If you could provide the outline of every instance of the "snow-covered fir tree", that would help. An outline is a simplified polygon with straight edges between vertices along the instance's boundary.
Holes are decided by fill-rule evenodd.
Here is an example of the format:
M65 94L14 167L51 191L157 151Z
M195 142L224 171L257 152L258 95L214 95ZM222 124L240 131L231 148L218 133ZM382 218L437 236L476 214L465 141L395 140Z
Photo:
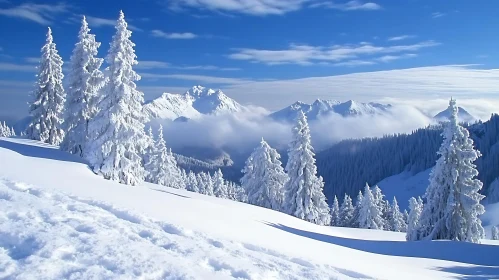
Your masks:
M473 148L473 140L469 138L469 131L460 125L457 118L458 109L455 100L451 99L449 103L450 119L445 125L443 133L443 142L438 152L440 156L430 174L430 183L425 194L426 201L421 215L420 226L417 240L428 239L432 240L441 239L464 241L478 243L485 233L478 215L484 214L484 207L479 202L485 197L479 193L482 187L482 182L475 178L479 174L473 162L482 154Z
M199 172L201 173L196 174L196 178L197 184L198 193L205 194L206 194L206 174L203 172Z
M61 145L61 149L78 155L83 156L83 150L88 140L88 122L97 114L97 104L100 98L99 94L106 81L104 75L100 69L103 62L103 58L97 58L98 49L102 43L95 41L95 35L91 34L87 23L85 17L82 18L82 24L75 47L71 56L67 95L64 126L66 133L65 137Z
M409 212L406 210L408 209L404 209L403 215L404 219L404 220L407 226L409 216Z
M410 210L407 223L406 240L409 241L414 241L418 239L418 233L420 218L421 214L423 210L423 202L421 198L419 196L417 199L413 197L411 197L409 201L409 208Z
M214 195L213 188L213 179L210 173L208 172L203 174L205 174L205 194L212 196Z
M301 110L292 131L292 140L289 146L288 155L288 161L286 167L289 179L285 185L285 206L286 212L301 219L321 225L326 225L330 224L331 217L329 212L329 208L323 190L324 183L322 177L317 177L317 168L315 164L315 156L311 142L310 131L306 116Z
M359 212L359 228L376 229L383 229L384 223L382 217L382 213L380 209L376 199L373 194L367 182L364 190L363 197L360 207Z
M149 182L161 185L166 186L172 187L170 174L171 168L168 164L168 151L162 132L163 128L160 124L158 131L158 136L153 148L151 149L151 153L148 157L148 161L145 166L147 177Z
M62 127L64 116L63 116L65 100L65 93L62 80L64 76L62 71L63 61L56 48L56 44L53 41L52 31L49 27L46 38L46 44L42 47L41 52L42 53L38 70L37 80L35 89L32 94L32 100L30 104L29 112L31 119L26 132L28 138L44 142L55 145L59 145L65 136Z
M352 220L351 227L358 228L360 227L359 223L360 219L360 210L362 206L363 196L362 191L359 190L355 203L354 211Z
M213 191L215 196L221 198L228 198L228 189L225 181L223 177L223 174L220 168L214 173L213 180Z
M109 65L107 69L109 80L104 90L104 95L98 105L99 111L89 124L89 147L84 154L95 172L102 175L108 179L131 185L136 185L143 181L146 172L143 167L141 151L145 149L147 139L144 129L144 116L142 112L143 93L137 90L135 82L140 80L140 76L133 70L133 66L138 64L134 49L135 44L130 39L132 33L128 28L123 12L121 12L115 28L116 32L111 42L108 55L106 59Z
M491 239L494 240L499 240L499 227L497 226L493 226L491 229Z
M256 148L247 160L244 168L241 172L245 173L241 179L241 184L248 196L248 203L267 208L277 210L281 210L284 198L284 186L288 179L288 178L282 166L279 153L274 149L270 147L266 141L262 139L259 146Z
M228 199L232 200L237 201L237 196L235 183L234 183L230 181L226 181L228 197Z
M389 231L394 231L392 222L393 216L392 217L393 211L392 206L391 206L389 201L384 199L382 199L379 206L382 214L383 223L384 223L383 229Z
M142 156L142 161L144 165L145 166L150 160L149 156L153 155L155 152L155 148L156 142L153 131L151 126L149 126L146 137L145 146L144 152ZM145 176L145 180L148 181L152 181L152 177L151 179L150 176L151 174L146 172Z
M340 219L339 226L346 227L354 227L353 220L355 208L354 208L352 200L346 193L340 208Z
M404 219L404 215L400 212L400 207L399 209L398 203L395 197L394 196L393 201L391 207L391 211L392 211L391 215L390 226L391 230L397 232L406 232L407 228L407 225Z
M175 188L181 189L185 189L186 188L185 181L183 178L182 170L178 165L177 161L171 149L168 149L166 161L166 165L168 166L169 178L170 181L169 186Z
M190 171L187 176L186 188L188 191L195 192L199 193L200 191L198 187L198 183L197 179L196 174L191 171Z
M1 121L0 124L0 137L11 137L16 136L15 130L7 125L4 120L3 124Z
M336 196L334 196L333 203L331 209L330 208L331 220L330 225L333 226L341 226L340 221L340 213L339 204L338 200Z

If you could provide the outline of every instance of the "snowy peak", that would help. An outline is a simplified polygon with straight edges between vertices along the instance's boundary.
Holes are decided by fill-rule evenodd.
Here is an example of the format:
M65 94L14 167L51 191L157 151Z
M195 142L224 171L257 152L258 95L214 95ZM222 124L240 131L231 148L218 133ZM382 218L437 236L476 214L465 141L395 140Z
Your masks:
M226 95L220 90L216 90L199 86L194 86L183 94L179 94L165 93L160 97L147 103L144 107L144 112L147 116L149 120L156 119L165 119L174 120L182 117L190 119L200 118L203 115L219 115L227 113L233 113L243 111L244 107Z
M334 100L324 100L318 99L311 104L304 103L299 101L279 111L273 113L269 116L277 120L291 122L296 118L296 115L300 110L304 112L309 120L313 120L332 114L338 114L344 117L367 115L374 115L386 113L393 106L376 103L361 103L351 100L342 103Z
M469 113L463 108L462 107L458 107L458 120L461 122L472 123L476 121L477 119ZM451 114L451 113L448 108L447 109L439 113L433 117L435 120L440 121L444 121L448 120Z

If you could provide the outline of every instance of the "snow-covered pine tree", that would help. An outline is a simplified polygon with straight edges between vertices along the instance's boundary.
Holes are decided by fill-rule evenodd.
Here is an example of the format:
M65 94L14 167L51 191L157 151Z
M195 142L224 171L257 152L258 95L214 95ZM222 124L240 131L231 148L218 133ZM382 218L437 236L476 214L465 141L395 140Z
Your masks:
M360 227L359 220L360 222L360 210L362 206L363 196L362 191L361 193L360 189L356 199L354 211L352 220L351 227L358 228Z
M42 53L37 77L36 87L32 94L32 99L29 110L31 120L26 131L27 135L29 139L37 140L58 146L62 141L64 137L64 132L62 128L65 98L65 94L62 81L64 76L62 72L63 61L56 48L56 44L53 41L52 32L49 27L46 39L46 44L42 47L41 52Z
M199 172L201 173L196 174L196 178L198 190L199 193L203 194L207 194L206 189L206 174L203 172Z
M413 197L411 197L409 201L409 208L410 210L407 223L406 240L409 241L414 241L418 239L418 233L420 218L421 214L423 210L423 202L421 198L419 196L417 199Z
M214 173L213 180L213 191L215 196L221 198L228 198L228 191L227 186L223 177L223 174L220 168Z
M286 166L286 170L290 178L285 185L285 190L286 194L285 199L286 212L301 219L321 225L326 225L330 224L331 217L329 212L329 208L323 190L324 183L322 177L317 177L317 169L314 156L315 156L311 142L310 131L306 116L301 110L292 131L293 137L288 149L288 161Z
M15 131L13 127L11 127L11 129L10 136L13 137L17 136Z
M403 215L405 223L408 224L409 211L408 213L407 209L404 209Z
M340 208L340 219L339 226L346 227L353 227L353 221L354 213L355 209L353 205L352 200L346 193Z
M144 153L142 155L142 162L147 172L147 170L146 166L150 161L150 156L151 156L156 153L155 149L156 141L154 136L153 131L151 126L149 126L146 137ZM145 180L150 182L154 179L149 176L153 174L146 172L145 176Z
M135 82L140 80L140 76L132 69L138 63L136 57L134 49L135 44L130 40L131 34L127 27L123 12L121 10L116 26L116 32L110 45L109 53L106 59L109 65L107 69L109 77L109 82L105 88L105 94L98 104L99 111L89 124L89 147L85 153L87 159L95 172L102 175L108 179L131 185L136 185L142 182L146 173L143 167L141 151L145 149L146 135L144 131L144 116L142 112L143 93L137 90Z
M331 216L331 220L330 225L333 226L340 226L340 212L338 199L335 195L334 198L332 206L330 210Z
M165 186L171 187L170 168L168 165L167 156L168 158L168 150L165 143L162 132L163 128L160 124L158 131L158 136L153 148L151 149L152 153L148 157L148 161L145 165L145 169L147 173L147 177L149 182Z
M387 231L393 231L392 222L393 216L392 218L393 211L392 207L389 202L388 200L382 199L380 203L380 208L382 215L383 222L384 224L383 229Z
M61 145L61 149L77 155L83 156L83 150L88 140L88 123L97 113L97 105L100 97L99 93L105 84L106 80L100 69L103 62L103 58L97 58L98 49L102 43L95 41L95 35L91 34L85 17L83 17L82 24L75 47L71 56L67 95L64 126L66 133L65 137Z
M208 172L206 173L205 174L205 184L206 182L205 189L205 194L212 196L214 195L213 188L213 179L210 173Z
M430 174L430 183L425 194L426 201L421 216L418 240L426 239L433 240L442 239L464 241L478 243L484 236L484 231L479 216L485 212L484 207L479 202L485 197L479 193L482 187L482 182L475 178L479 174L473 162L482 154L473 148L473 141L469 136L468 130L460 125L457 118L458 109L455 100L451 99L449 103L449 110L451 114L449 122L445 124L443 135L444 140L438 152L440 156Z
M247 160L244 168L241 172L245 173L241 179L241 186L245 189L248 196L248 202L251 204L275 210L281 210L283 205L284 195L284 186L288 178L282 166L279 153L274 149L270 147L266 141L262 138L260 144L253 152Z
M391 230L397 232L406 232L407 228L407 225L404 219L404 215L400 212L400 207L399 209L398 203L395 197L394 196L391 208L391 211L392 209L390 224Z
M166 161L167 167L168 165L169 179L170 181L169 186L174 188L181 189L185 189L186 187L185 182L183 179L182 171L178 165L178 164L174 155L171 150L172 149L168 149L168 151Z
M362 204L360 205L359 216L359 224L360 228L373 229L383 229L384 223L382 217L382 213L380 210L376 200L367 182L365 188L363 195Z
M199 193L201 191L199 191L197 179L196 174L191 171L188 174L188 179L186 187L187 190L193 192Z
M6 121L2 122L4 123L0 122L0 137L10 137L10 131L8 127L5 122Z
M491 228L491 239L494 240L499 240L499 227L496 225Z
M237 196L235 183L234 183L230 181L226 181L227 188L228 194L228 199L232 200L237 201Z

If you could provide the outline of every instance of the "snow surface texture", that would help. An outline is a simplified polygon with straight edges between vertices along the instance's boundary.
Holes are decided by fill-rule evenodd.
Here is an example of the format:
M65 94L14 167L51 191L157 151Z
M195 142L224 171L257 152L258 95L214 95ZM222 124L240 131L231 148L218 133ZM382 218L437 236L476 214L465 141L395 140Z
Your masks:
M228 113L233 113L243 111L244 107L224 94L221 90L216 90L210 89L200 86L195 86L183 94L178 94L164 93L161 97L149 102L145 105L143 110L149 120L158 119L164 119L184 121L201 117L203 115L218 115Z
M449 241L427 242L406 242L404 233L318 226L275 211L231 201L151 184L133 187L105 180L93 174L79 158L60 151L56 147L29 140L0 138L0 279L418 279L499 279L499 241L484 240L482 245Z

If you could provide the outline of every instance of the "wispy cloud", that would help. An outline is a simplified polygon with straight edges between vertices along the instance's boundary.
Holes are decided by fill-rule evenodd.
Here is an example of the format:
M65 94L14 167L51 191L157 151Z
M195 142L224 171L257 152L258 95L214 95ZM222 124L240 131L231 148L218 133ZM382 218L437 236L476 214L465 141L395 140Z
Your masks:
M409 58L417 57L417 54L409 53L410 54L394 55L387 55L374 59L377 61L379 61L385 63L391 62L397 60Z
M238 68L226 67L222 67L211 65L190 65L185 66L173 65L169 63L160 61L139 61L138 65L135 66L136 69L141 69L145 70L150 69L174 69L189 70L193 70L228 71L238 71L242 69Z
M396 36L388 38L387 41L398 41L405 40L417 37L414 35L399 35L401 36Z
M117 19L109 19L96 17L90 16L86 16L89 26L93 27L110 26L115 26L117 21ZM136 31L143 31L143 30L133 25L128 24L128 28L131 30Z
M38 57L25 57L24 60L25 61L29 63L38 63L40 62L40 58Z
M219 12L235 13L261 16L270 15L280 15L299 10L303 8L325 8L336 9L345 11L366 10L380 10L381 6L372 2L366 2L358 0L353 0L342 3L337 3L336 1L302 0L170 0L165 2L170 9L176 11L183 11L189 8Z
M69 11L69 6L64 3L52 4L54 5L43 4L25 3L18 6L8 8L0 9L0 15L28 20L44 25L48 25L52 24L56 15L64 13Z
M431 14L432 18L438 18L442 17L446 15L446 13L439 12L435 12Z
M11 63L0 63L0 71L6 71L25 72L36 72L36 67L32 65L19 64Z
M340 66L353 67L371 65L376 64L376 62L367 60L350 60L348 61L331 64L334 66Z
M167 33L160 30L152 30L151 33L152 36L161 38L170 39L194 39L198 37L198 35L189 32L181 33Z
M216 76L195 75L185 74L167 74L145 73L139 73L142 78L149 79L172 79L179 80L192 81L196 83L223 84L230 84L232 85L237 84L241 84L250 82L253 80L242 78L216 77Z
M270 65L285 64L289 64L310 65L321 62L339 62L356 59L363 57L384 54L388 54L410 52L414 52L424 48L433 47L440 44L432 40L420 42L415 44L407 45L377 46L369 43L354 45L337 45L329 47L302 45L298 45L292 44L289 49L277 50L245 49L239 49L234 53L229 55L229 58L237 60L245 60L256 63L262 63Z
M335 9L345 11L368 10L379 10L383 8L378 4L373 2L365 2L357 0L353 0L345 3L336 3L332 1L314 3L310 5L310 7L315 8L324 8Z

